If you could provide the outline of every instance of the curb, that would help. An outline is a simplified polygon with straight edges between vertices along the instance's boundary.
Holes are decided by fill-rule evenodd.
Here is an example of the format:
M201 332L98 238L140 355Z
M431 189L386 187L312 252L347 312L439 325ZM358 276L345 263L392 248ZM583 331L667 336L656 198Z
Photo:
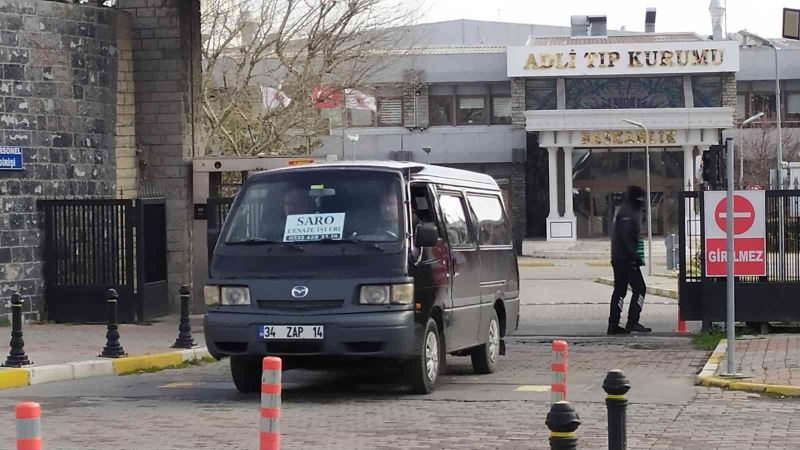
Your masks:
M678 300L679 298L677 290L672 289L668 289L656 287L647 286L646 291L647 294L670 298ZM613 279L607 278L598 278L594 281L597 283L613 286L614 284Z
M522 260L518 260L518 267L554 267L556 264L550 261L542 261Z
M89 378L129 374L138 370L162 369L188 362L212 358L205 347L198 348L169 352L127 357L115 359L92 360L24 368L0 368L0 389L21 387L40 384Z
M727 343L726 339L722 339L717 346L709 358L702 370L697 376L695 380L695 385L701 385L707 387L715 387L732 390L756 393L764 393L789 397L800 397L800 387L796 386L761 383L756 383L752 382L720 377L716 375L720 362L725 356Z

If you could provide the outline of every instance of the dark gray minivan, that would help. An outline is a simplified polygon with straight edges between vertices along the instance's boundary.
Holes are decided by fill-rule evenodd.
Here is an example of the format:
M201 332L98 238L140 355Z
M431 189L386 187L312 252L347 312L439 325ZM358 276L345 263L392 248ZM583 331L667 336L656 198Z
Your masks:
M491 373L505 348L503 337L517 330L519 321L519 285L517 259L512 244L512 232L501 192L489 175L437 166L402 162L345 162L305 165L267 171L250 176L237 195L215 247L204 295L208 309L204 321L205 342L214 358L230 357L231 374L238 391L255 392L260 388L261 357L268 355L282 356L286 368L344 366L367 358L402 362L414 392L429 393L445 367L445 355L470 356L476 373Z

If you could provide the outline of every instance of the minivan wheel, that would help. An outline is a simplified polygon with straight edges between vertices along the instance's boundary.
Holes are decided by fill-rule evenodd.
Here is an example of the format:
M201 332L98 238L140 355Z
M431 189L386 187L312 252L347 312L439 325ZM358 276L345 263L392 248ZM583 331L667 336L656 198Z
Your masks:
M492 309L492 311L489 322L488 337L487 343L471 349L471 356L474 372L478 374L486 374L493 373L500 353L500 343L501 335L498 317L496 310Z
M440 373L442 357L444 358L438 326L432 318L428 318L421 343L421 348L418 356L409 361L407 366L408 376L411 382L412 388L412 392L416 394L428 394L432 391Z
M249 356L230 356L230 368L233 381L238 391L244 393L251 393L260 392L261 387L262 365L262 359L257 357Z

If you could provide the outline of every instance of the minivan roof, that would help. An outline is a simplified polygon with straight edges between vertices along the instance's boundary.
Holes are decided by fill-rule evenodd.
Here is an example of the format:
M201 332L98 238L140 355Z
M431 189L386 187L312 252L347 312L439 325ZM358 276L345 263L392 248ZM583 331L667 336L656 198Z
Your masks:
M366 168L387 169L410 172L412 179L426 179L434 182L438 180L448 182L466 182L470 184L477 184L486 189L498 189L496 182L491 176L482 173L440 166L412 162L390 161L368 161L345 161L307 164L296 166L284 167L256 173L249 178L256 182L261 178L273 173L315 170L325 168Z

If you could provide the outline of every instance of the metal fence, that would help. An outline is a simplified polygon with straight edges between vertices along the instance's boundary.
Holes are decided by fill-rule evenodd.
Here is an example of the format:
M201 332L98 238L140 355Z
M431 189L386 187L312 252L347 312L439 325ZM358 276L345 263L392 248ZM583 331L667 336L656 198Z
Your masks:
M210 266L212 259L213 251L221 232L221 229L233 203L234 197L222 197L220 198L209 198L207 201L207 227L208 263Z
M120 320L124 322L140 321L168 313L166 241L166 215L165 200L161 198L124 200L107 199L41 200L36 203L44 215L44 248L46 305L48 318L55 321L102 322L106 320L105 293L108 288L116 288L120 294L119 307Z
M736 320L756 321L800 320L800 304L792 299L800 298L800 190L765 191L766 209L766 275L761 277L736 277ZM702 192L680 192L680 225L679 236L680 244L679 285L681 317L685 320L724 320L726 286L724 277L706 277L704 236L706 226L703 213L704 206ZM780 236L783 236L783 252L780 247Z

